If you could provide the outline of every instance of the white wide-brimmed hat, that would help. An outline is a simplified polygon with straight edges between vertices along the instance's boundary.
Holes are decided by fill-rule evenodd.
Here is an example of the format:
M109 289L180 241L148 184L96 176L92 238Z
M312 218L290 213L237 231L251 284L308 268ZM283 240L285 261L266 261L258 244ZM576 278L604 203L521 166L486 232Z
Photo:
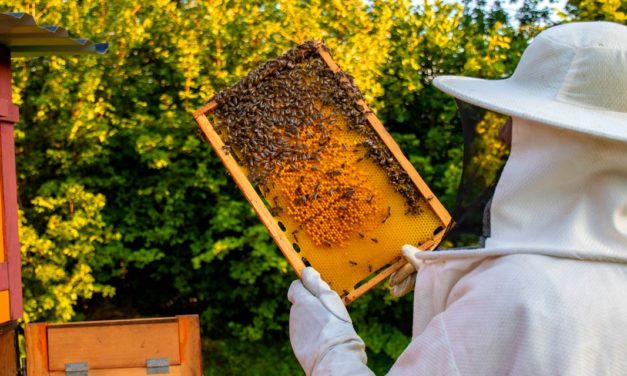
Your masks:
M434 81L434 85L443 91L461 100L489 110L554 126L627 142L627 27L609 22L583 22L565 24L550 28L540 33L525 51L513 75L507 79L489 80L457 76L439 76Z

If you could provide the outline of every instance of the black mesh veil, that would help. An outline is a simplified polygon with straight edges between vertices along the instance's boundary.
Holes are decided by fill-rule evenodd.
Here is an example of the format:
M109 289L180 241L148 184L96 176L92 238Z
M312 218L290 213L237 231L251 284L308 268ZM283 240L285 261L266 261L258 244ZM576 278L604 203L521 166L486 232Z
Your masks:
M511 129L511 118L484 109L456 99L463 134L464 144L462 177L459 184L455 206L452 214L456 223L446 236L455 246L482 245L483 239L489 235L489 204L509 150L507 143L507 131Z

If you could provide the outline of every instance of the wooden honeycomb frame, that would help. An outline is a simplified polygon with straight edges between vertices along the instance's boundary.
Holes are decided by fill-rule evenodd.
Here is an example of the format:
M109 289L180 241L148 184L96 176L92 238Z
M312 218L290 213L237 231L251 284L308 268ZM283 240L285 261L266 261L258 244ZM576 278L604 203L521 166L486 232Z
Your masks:
M301 257L294 248L286 233L281 229L277 220L272 214L244 172L231 153L226 152L225 144L208 117L219 106L213 99L193 113L198 125L244 195L270 233L272 237L296 273L300 277L301 272L306 266ZM411 164L403 154L399 147L378 119L363 100L358 100L358 104L362 106L368 122L377 135L408 175L432 210L439 219L443 230L437 233L430 239L418 245L418 249L429 250L435 248L452 224L452 218ZM399 248L398 256L389 262L389 266L383 269L344 296L343 301L348 304L360 296L407 263L401 256ZM330 69L334 73L342 71L321 43L317 47L318 54Z

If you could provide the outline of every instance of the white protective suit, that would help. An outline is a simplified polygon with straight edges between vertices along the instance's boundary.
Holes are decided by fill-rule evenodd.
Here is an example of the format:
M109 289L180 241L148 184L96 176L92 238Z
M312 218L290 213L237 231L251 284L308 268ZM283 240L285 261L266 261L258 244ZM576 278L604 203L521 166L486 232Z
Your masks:
M512 149L495 191L491 206L491 233L483 249L421 252L410 246L403 247L403 254L418 270L415 286L413 334L411 342L390 371L390 375L627 375L627 104L626 89L621 80L627 80L627 29L623 26L604 23L561 26L544 31L528 49L511 79L482 83L483 87L496 88L490 101L477 99L481 93L463 85L475 85L471 79L463 77L448 91L465 100L475 99L474 104L513 115ZM338 297L312 268L306 268L302 281L294 281L287 295L293 304L290 316L290 337L295 354L307 375L373 375L367 367L363 341L355 333L347 311ZM502 100L508 86L524 100ZM506 106L528 108L516 112ZM548 102L538 108L537 98ZM550 126L538 118L553 120ZM557 110L572 107L569 113Z
M395 364L388 375L627 375L627 144L577 133L515 118L511 153L497 186L491 207L492 233L484 249L420 252L405 246L404 253L419 269L415 286L413 336L411 343ZM340 339L317 355L310 347L303 351L313 359L304 367L308 375L371 375L360 339L346 327ZM289 291L307 294L299 281ZM332 309L340 313L343 308L340 303ZM305 286L309 287L317 283L308 281Z

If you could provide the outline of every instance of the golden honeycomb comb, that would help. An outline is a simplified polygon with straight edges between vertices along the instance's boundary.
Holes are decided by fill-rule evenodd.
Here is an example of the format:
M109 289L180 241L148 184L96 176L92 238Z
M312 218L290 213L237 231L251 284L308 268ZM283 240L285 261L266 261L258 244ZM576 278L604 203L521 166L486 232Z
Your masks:
M280 57L263 64L232 87L221 92L194 113L195 119L223 163L297 274L308 264L319 270L322 277L348 304L404 265L400 250L403 244L412 244L423 250L434 249L452 223L451 217L403 154L398 146L365 102L349 75L341 71L322 42L310 41L296 47Z

